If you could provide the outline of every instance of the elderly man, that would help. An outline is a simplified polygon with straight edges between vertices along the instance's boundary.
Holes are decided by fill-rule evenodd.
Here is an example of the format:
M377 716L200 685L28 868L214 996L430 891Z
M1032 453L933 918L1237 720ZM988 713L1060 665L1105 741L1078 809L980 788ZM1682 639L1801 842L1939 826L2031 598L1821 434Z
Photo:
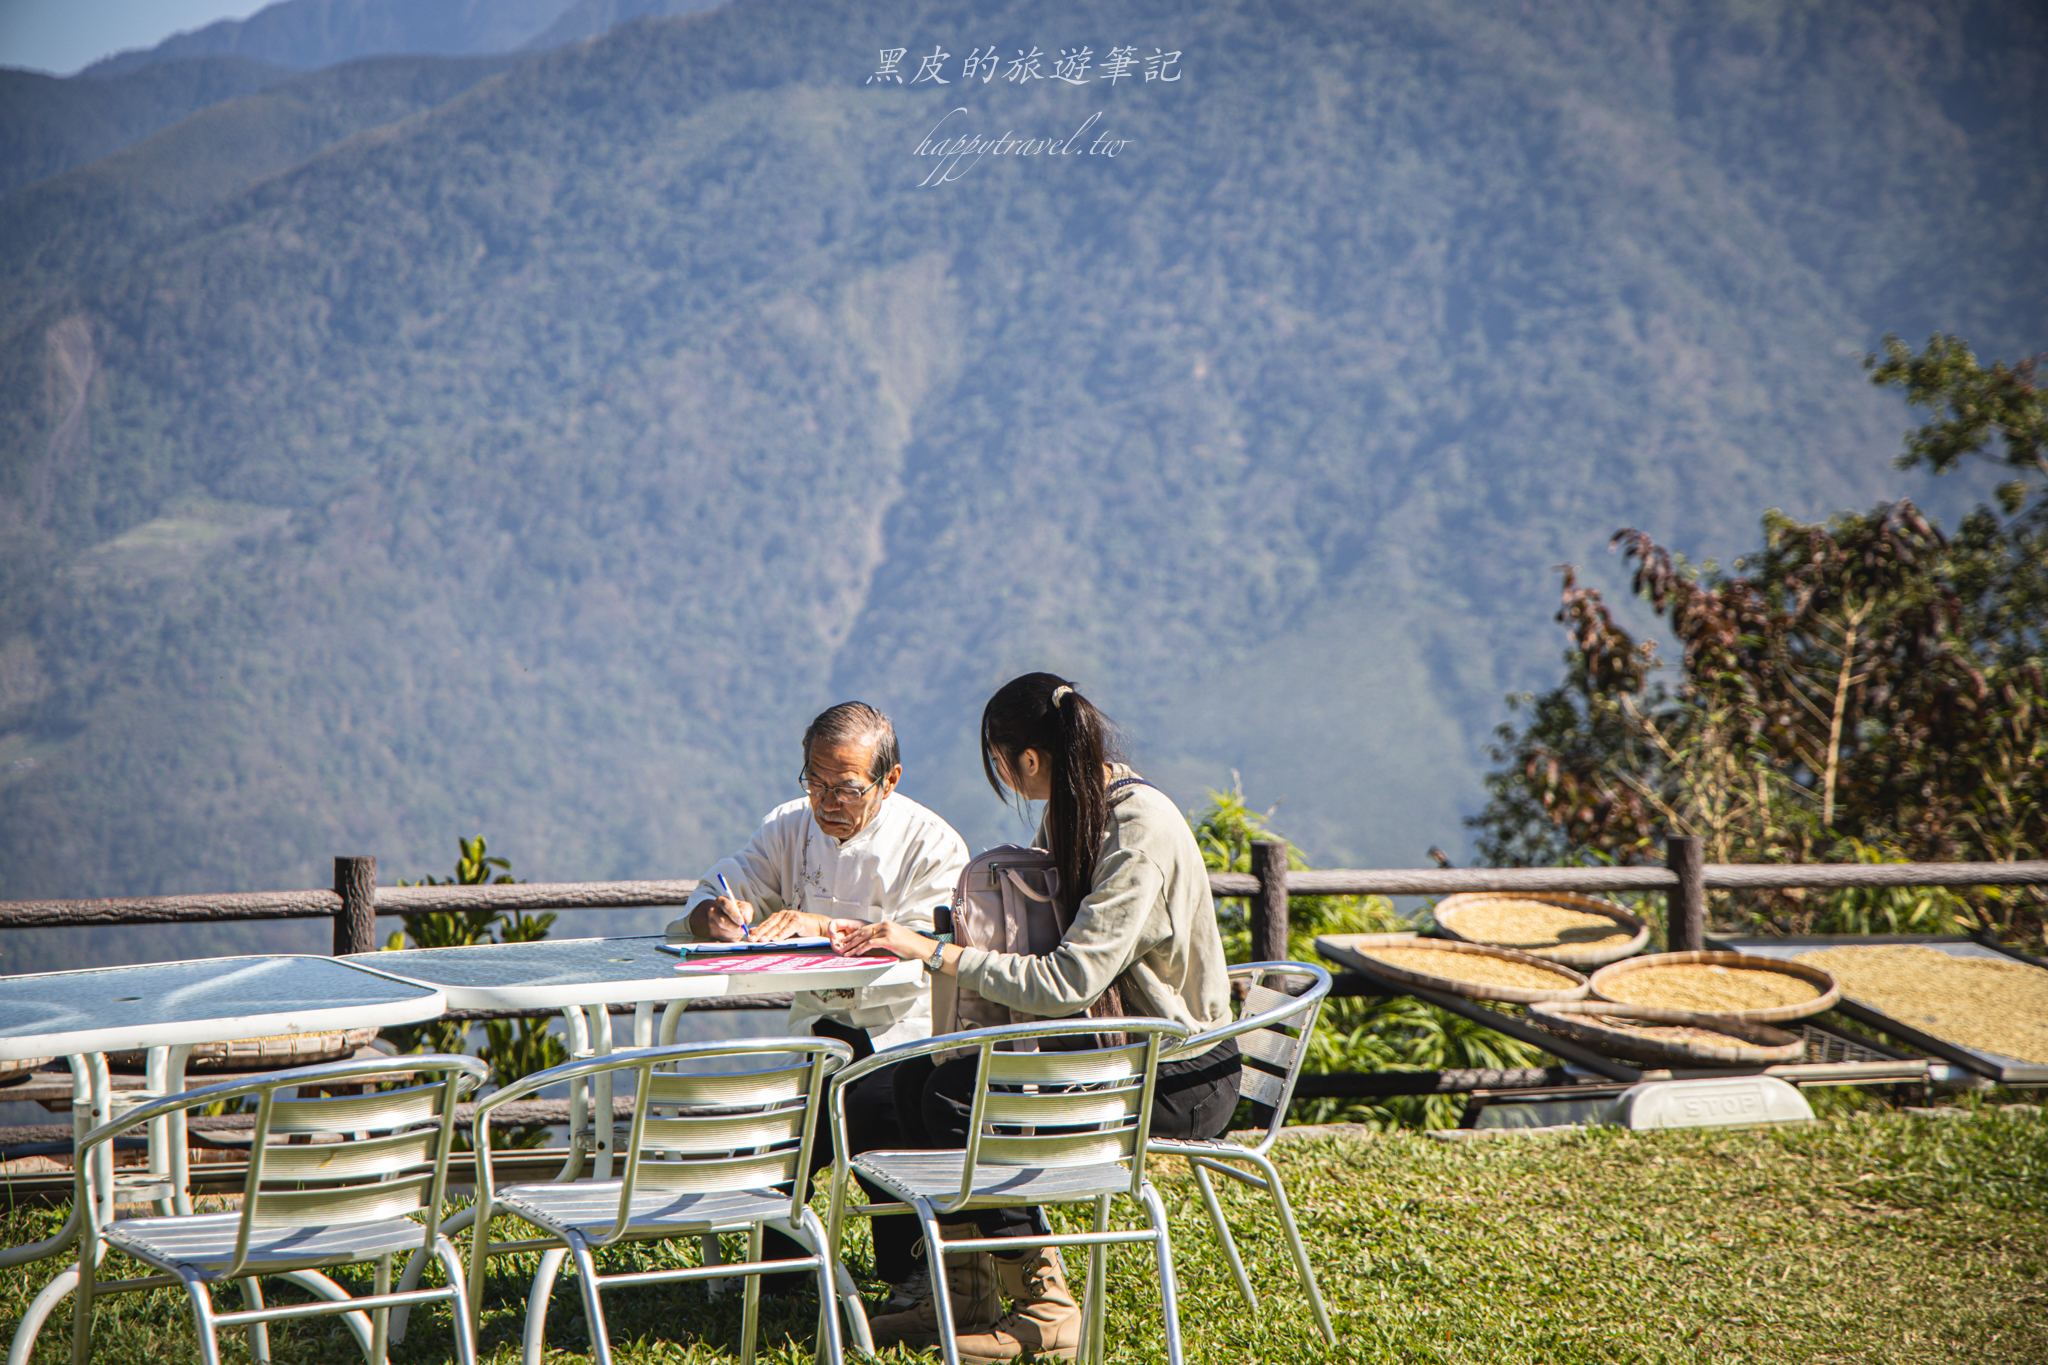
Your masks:
M681 918L667 926L670 938L771 941L827 933L834 920L891 921L925 932L933 928L933 908L949 903L969 854L963 838L940 817L896 790L902 771L897 738L888 717L864 702L844 702L819 714L805 731L800 781L805 795L771 810L746 846L707 870ZM882 1047L930 1036L930 987L919 984L795 994L789 1019L793 1030L846 1041L859 1059ZM859 1081L847 1095L849 1138L857 1151L889 1146L897 1135L892 1076L887 1070ZM875 1220L876 1273L901 1286L913 1277L914 1220L901 1216ZM773 1237L770 1256L799 1254L787 1240ZM831 1159L822 1129L813 1160L820 1167ZM771 1277L763 1287L800 1277ZM720 893L721 876L731 896Z

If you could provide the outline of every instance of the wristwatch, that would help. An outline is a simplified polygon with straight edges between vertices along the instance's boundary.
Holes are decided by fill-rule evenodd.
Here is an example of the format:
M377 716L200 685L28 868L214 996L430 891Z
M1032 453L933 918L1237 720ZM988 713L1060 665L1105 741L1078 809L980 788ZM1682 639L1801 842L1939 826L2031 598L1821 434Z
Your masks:
M941 971L943 950L946 944L943 939L936 943L929 957L923 962L928 973L937 974Z

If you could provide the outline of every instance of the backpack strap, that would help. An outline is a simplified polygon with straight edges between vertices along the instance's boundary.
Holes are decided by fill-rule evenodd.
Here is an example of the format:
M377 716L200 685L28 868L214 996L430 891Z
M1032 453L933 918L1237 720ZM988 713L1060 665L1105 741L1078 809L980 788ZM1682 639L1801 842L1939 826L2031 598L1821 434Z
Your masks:
M1035 902L1047 904L1053 903L1056 898L1051 889L1042 894L1027 882L1014 867L1004 867L997 869L1000 875L1012 885L1023 896ZM1056 888L1057 882L1057 873L1048 871L1048 883Z
M1142 778L1133 776L1113 781L1106 789L1106 794L1110 796L1112 805L1117 804L1120 799L1119 794L1132 787L1153 787L1154 785Z

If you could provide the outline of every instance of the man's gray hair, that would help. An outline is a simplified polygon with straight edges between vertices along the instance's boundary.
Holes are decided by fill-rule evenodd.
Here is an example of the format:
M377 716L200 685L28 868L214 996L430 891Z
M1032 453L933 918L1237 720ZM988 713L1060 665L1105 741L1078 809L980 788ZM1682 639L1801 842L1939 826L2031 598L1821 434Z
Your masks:
M834 705L818 715L805 730L802 743L807 766L814 743L838 744L873 741L875 746L869 777L878 781L900 763L900 752L897 737L890 719L875 707L861 701L849 701Z

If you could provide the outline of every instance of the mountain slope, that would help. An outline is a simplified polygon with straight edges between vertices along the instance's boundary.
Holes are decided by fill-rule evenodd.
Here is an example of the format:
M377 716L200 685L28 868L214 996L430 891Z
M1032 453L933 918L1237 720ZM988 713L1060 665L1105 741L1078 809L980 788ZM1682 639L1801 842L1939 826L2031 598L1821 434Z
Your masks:
M243 20L223 20L167 39L153 47L121 53L92 64L80 74L91 79L117 76L163 63L198 57L233 56L298 70L310 70L368 57L394 55L477 56L516 49L547 27L569 6L570 0L279 0Z
M289 74L281 67L238 57L210 57L155 64L122 77L93 82L60 78L29 71L0 68L0 195L92 161L137 142L207 106L262 90Z
M529 49L541 50L591 38L607 32L621 24L641 19L678 17L714 8L726 0L573 0L551 24L526 44Z
M82 285L106 278L122 263L197 223L205 213L250 187L350 137L394 123L444 103L506 66L508 58L392 58L363 61L300 76L279 72L279 80L255 94L221 100L144 143L0 198L0 334Z
M1615 526L1639 523L1704 556L1745 546L1766 504L1813 516L1910 487L1888 464L1904 415L1856 363L1880 332L1960 321L2007 353L2039 320L2039 185L2007 185L2018 226L1990 225L1946 269L1872 286L1867 261L1924 259L1995 171L2024 111L1985 116L1984 142L1945 114L1939 81L1902 66L1898 117L1869 129L1845 92L1843 121L1730 130L1721 94L1826 109L1826 36L1882 34L1917 11L1837 5L1766 36L1669 4L1621 32L1528 24L1517 7L1414 3L1350 9L1215 5L1193 15L1084 6L736 5L524 58L466 93L244 187L107 268L74 276L0 350L0 897L318 883L335 852L376 851L391 876L436 868L451 832L484 830L534 878L687 874L789 789L802 722L832 699L865 695L899 717L913 794L949 812L976 841L1011 830L972 757L978 706L1014 670L1061 668L1128 726L1139 763L1187 803L1235 769L1322 861L1414 863L1429 842L1457 846L1502 692L1543 681L1557 653L1554 564L1594 560ZM961 40L1163 45L1184 51L1184 80L1097 88L999 82L943 91L864 85L879 48ZM1097 110L1121 157L987 157L956 183L925 189L917 142L953 106L977 132L1065 133ZM1968 4L1939 10L1995 100L2034 88L2039 24L1980 54ZM1926 226L1848 208L1880 182L1885 197L1931 196Z

